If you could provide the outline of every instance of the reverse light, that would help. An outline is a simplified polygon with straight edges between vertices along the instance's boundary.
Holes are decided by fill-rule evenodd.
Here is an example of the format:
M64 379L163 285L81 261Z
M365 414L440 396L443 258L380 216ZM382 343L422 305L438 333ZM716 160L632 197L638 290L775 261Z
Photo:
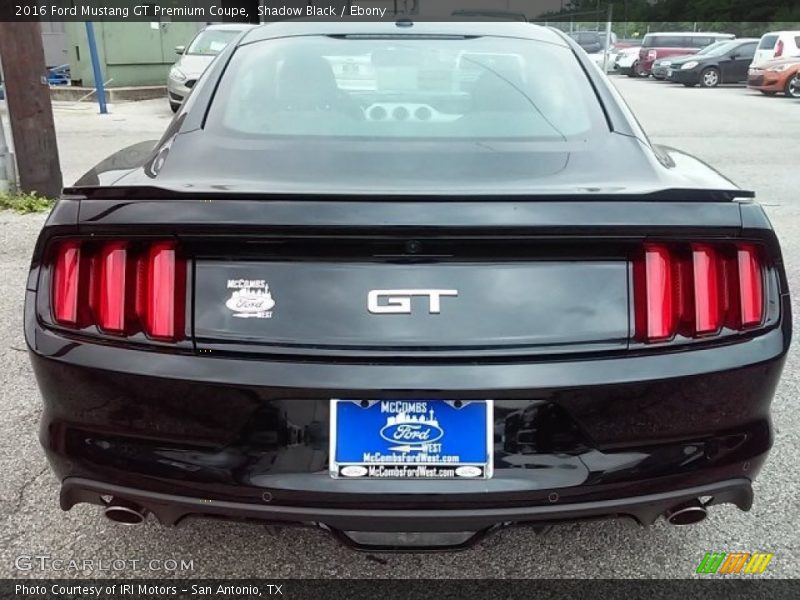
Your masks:
M758 245L745 243L730 244L695 243L691 244L662 244L648 243L633 264L635 331L636 339L649 343L667 341L679 334L694 337L719 335L725 328L739 331L758 327L764 323L764 266Z
M185 318L185 260L180 257L176 242L166 241L137 245L127 241L114 240L103 242L87 242L71 241L59 243L56 247L52 273L52 311L54 321L60 325L76 329L94 326L102 333L117 335L131 335L141 331L151 338L162 341L177 341L183 337Z

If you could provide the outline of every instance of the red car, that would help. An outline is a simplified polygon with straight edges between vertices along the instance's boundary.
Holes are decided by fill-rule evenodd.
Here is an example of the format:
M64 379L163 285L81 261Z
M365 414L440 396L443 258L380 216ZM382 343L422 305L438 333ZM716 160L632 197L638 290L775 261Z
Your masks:
M649 33L644 36L639 56L638 71L639 76L650 76L653 63L656 59L670 56L694 54L703 48L718 41L734 39L736 35L723 33L697 32L667 32L663 33Z

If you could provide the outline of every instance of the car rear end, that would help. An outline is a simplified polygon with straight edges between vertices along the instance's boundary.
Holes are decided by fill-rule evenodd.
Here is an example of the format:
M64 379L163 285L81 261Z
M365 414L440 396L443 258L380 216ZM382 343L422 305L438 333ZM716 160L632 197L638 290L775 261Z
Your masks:
M603 77L559 39L521 42L472 32L460 46L439 24L420 26L425 52L397 55L398 36L279 36L286 24L270 38L225 54L194 92L163 141L139 175L124 175L115 186L77 185L56 205L37 243L26 291L25 334L44 405L39 438L61 483L61 508L85 502L101 505L112 519L135 524L152 512L164 525L199 516L321 526L358 549L457 549L507 524L545 525L598 517L627 516L647 525L663 515L676 525L698 522L712 504L731 503L746 511L752 504L752 484L773 442L769 408L791 338L788 291L778 242L760 206L699 162L672 150L642 151L641 133ZM263 89L240 77L256 61L267 73L296 51L321 57L380 56L375 77L391 77L392 107L379 103L380 89L358 91L367 116L379 106L398 118L398 102L413 115L425 97L433 114L392 124L386 114L352 123L348 113L289 111L263 123L248 112L251 102L263 108ZM460 70L465 53L493 70L505 56L504 86L488 110L472 90L473 123L442 118L457 113L462 92L409 88L406 71L430 66L418 56L446 56ZM550 80L551 103L529 92L540 113L511 102L503 119L487 114L519 90L506 81L520 67ZM669 179L668 164L705 185L648 189L645 180L609 182L619 161ZM278 68L283 91L296 79ZM489 122L496 137L475 137Z
M778 59L800 56L800 31L780 31L767 33L762 36L752 62L752 66L758 68L764 63L770 61Z

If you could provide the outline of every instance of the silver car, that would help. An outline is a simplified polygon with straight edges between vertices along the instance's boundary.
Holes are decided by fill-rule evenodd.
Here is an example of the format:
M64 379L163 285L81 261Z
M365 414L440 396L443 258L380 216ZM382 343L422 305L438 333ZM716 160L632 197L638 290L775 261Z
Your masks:
M213 60L227 45L250 26L246 24L237 23L235 24L217 24L207 26L194 37L188 46L178 46L174 49L180 57L171 68L168 76L167 85L170 107L176 113L182 102L198 79Z

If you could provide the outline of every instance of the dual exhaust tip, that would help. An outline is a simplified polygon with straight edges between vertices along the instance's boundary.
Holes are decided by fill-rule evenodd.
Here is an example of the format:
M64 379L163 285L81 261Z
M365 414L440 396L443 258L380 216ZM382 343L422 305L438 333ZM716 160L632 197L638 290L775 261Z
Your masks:
M664 515L665 519L670 525L681 526L696 524L704 520L707 516L707 511L705 507L698 498L690 501L680 504L666 511Z
M145 519L148 513L147 509L139 505L121 498L112 497L107 503L104 513L105 517L116 523L126 525L137 525L142 523Z

